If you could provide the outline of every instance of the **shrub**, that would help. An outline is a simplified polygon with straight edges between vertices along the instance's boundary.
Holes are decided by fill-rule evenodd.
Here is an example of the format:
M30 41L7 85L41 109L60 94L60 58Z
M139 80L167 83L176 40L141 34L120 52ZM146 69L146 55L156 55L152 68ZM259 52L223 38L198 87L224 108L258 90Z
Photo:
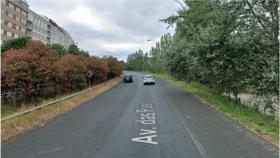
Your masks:
M121 75L123 70L123 64L117 60L118 59L111 56L108 57L105 57L103 58L106 62L108 64L109 70L107 76L108 74L108 78L113 78Z
M73 44L71 44L68 48L68 52L69 54L78 55L79 53L79 49L77 45Z
M40 42L29 42L24 48L20 49L11 49L5 52L4 52L2 60L2 71L1 75L2 85L3 91L16 89L14 88L24 89L27 94L31 96L36 96L39 92L38 87L49 83L52 79L52 73L53 71L52 66L55 60L56 60L56 56L54 52L50 49Z
M51 44L49 47L53 50L60 56L66 55L67 54L67 50L61 45L57 43L53 43L55 44Z
M94 57L89 57L86 52L78 55L70 54L64 55L66 51L61 45L55 44L47 46L40 42L36 41L29 41L24 47L17 49L9 49L2 54L1 67L2 67L1 76L1 84L2 92L13 91L22 91L28 95L28 98L34 98L38 96L46 96L45 90L49 88L49 86L54 86L55 92L58 87L60 92L64 89L78 90L87 85L87 81L90 83L99 83L105 81L109 78L112 78L118 76L122 73L122 63L115 58L111 57L102 58ZM73 47L72 51L76 48Z
M92 83L96 83L104 81L107 79L107 74L109 69L107 63L102 59L95 57L81 57L82 60L86 67L86 73L85 75L90 82Z
M86 86L87 82L86 84L86 79L84 75L82 74L78 74L78 76L77 74L73 80L74 89L73 87L74 90L79 90Z
M86 68L86 67L84 63L80 61L81 57L79 56L70 54L68 55L62 56L55 64L55 71L56 81L64 87L73 90L75 89L75 85L74 84L78 78L83 78L78 76L84 76L85 78Z
M1 47L1 52L4 52L10 49L18 49L23 47L27 45L27 43L31 41L31 38L29 37L21 37L13 39L5 41L4 41L3 45Z

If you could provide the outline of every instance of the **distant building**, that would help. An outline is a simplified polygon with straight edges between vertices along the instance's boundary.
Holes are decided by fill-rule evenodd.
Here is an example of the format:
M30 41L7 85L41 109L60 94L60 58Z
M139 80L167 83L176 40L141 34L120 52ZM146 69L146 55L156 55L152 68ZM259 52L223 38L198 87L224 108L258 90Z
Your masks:
M2 0L1 5L1 44L6 40L16 38L23 36L28 36L32 38L32 40L36 40L41 41L46 44L51 44L56 43L60 44L66 48L68 48L70 44L74 43L74 41L69 33L55 22L45 16L40 15L29 9L29 6L26 0Z
M2 44L4 40L20 37L26 35L26 33L28 14L29 6L25 0L2 0L1 5L1 44Z
M49 19L50 29L51 38L50 41L51 44L56 43L63 45L66 48L68 48L70 44L74 43L74 41L71 37L69 33L53 21L54 20Z
M65 30L64 31L64 39L63 46L66 48L68 48L70 45L75 43L70 34Z
M28 14L27 31L27 35L31 37L33 41L34 40L38 40L41 41L46 44L50 44L50 27L49 22L47 18L37 14L38 13L32 12L34 11L29 10Z

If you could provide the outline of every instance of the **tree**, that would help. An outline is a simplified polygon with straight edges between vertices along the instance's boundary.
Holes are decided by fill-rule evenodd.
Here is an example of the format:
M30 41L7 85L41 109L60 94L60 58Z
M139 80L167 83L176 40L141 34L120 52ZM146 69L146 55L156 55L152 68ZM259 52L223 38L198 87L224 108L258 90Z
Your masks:
M54 43L49 46L52 50L53 50L60 56L66 55L67 54L67 50L61 45L57 43Z
M123 65L117 60L118 59L111 56L107 56L109 57L103 57L103 58L106 62L109 68L108 74L107 74L109 79L120 76L121 75L123 70Z
M127 70L130 70L143 71L144 67L144 55L142 50L140 49L136 51L135 52L135 53L129 55L127 59L127 63L126 66Z
M80 50L79 49L77 45L75 44L71 44L68 48L68 53L71 54L75 55L79 55Z
M20 37L18 38L12 39L5 41L4 42L1 46L1 52L4 52L8 50L13 48L14 49L18 49L23 47L26 46L27 43L31 41L31 38L26 36L22 37Z
M199 82L209 87L219 94L230 93L237 97L237 93L247 92L268 98L278 98L279 88L279 43L278 39L279 35L279 17L277 9L279 5L279 1L274 0L270 1L252 1L252 0L238 1L214 0L216 1L189 1L179 2L181 6L177 13L162 20L171 26L175 26L175 33L172 37L169 35L165 35L150 49L148 57L143 58L143 56L136 58L138 54L134 53L128 56L126 67L132 70L139 70L138 66L145 65L149 65L149 70L156 72L166 70L174 76L191 81ZM141 63L138 62L141 57Z
M81 49L78 54L81 56L89 57L90 56L88 51L83 50Z

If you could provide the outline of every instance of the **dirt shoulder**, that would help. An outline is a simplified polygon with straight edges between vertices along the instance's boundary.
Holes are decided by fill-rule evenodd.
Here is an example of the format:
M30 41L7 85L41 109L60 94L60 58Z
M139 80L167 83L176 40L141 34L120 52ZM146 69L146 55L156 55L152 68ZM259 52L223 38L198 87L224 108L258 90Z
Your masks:
M274 117L270 117L263 114L242 104L233 101L229 99L224 96L220 96L212 93L210 89L198 83L193 82L185 85L184 81L178 80L167 74L154 74L159 77L160 77L169 81L176 86L185 90L192 94L204 103L217 110L224 113L225 115L239 123L247 129L253 132L269 142L279 148L279 121L274 119Z
M86 92L68 99L43 108L15 118L1 122L1 143L5 142L10 141L17 136L25 133L37 127L43 126L45 124L49 121L77 107L103 93L117 85L121 80L121 78L117 78L113 80L111 80L96 86L97 87Z

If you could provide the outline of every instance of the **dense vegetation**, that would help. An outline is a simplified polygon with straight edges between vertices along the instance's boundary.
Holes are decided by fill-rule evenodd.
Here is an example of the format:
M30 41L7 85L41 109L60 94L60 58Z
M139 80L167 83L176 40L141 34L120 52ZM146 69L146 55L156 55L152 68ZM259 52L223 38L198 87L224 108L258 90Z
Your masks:
M114 57L105 57L101 58L97 57L92 57L85 51L80 49L75 45L70 45L68 49L62 48L64 47L58 44L53 44L48 46L40 42L28 40L26 43L25 42L26 38L20 38L7 41L4 45L6 51L2 52L1 67L1 95L5 98L7 92L19 92L25 95L28 99L32 100L39 97L46 97L43 92L46 87L52 86L56 88L56 93L61 93L67 91L79 90L88 85L103 82L107 80L121 75L123 67L123 64ZM18 44L14 45L9 43L25 43L20 48Z
M166 34L161 39L150 51L145 53L141 50L138 50L127 58L126 69L131 70L159 72L168 72L177 78L198 82L212 89L218 94L229 93L235 96L240 93L244 92L254 94L262 97L266 99L269 108L273 99L278 99L279 89L279 55L278 29L279 17L277 9L279 5L279 1L275 0L266 0L254 1L250 0L236 1L219 0L207 1L189 1L185 0L183 4L177 1L181 5L181 9L174 15L162 20L170 26L175 26L175 35Z

